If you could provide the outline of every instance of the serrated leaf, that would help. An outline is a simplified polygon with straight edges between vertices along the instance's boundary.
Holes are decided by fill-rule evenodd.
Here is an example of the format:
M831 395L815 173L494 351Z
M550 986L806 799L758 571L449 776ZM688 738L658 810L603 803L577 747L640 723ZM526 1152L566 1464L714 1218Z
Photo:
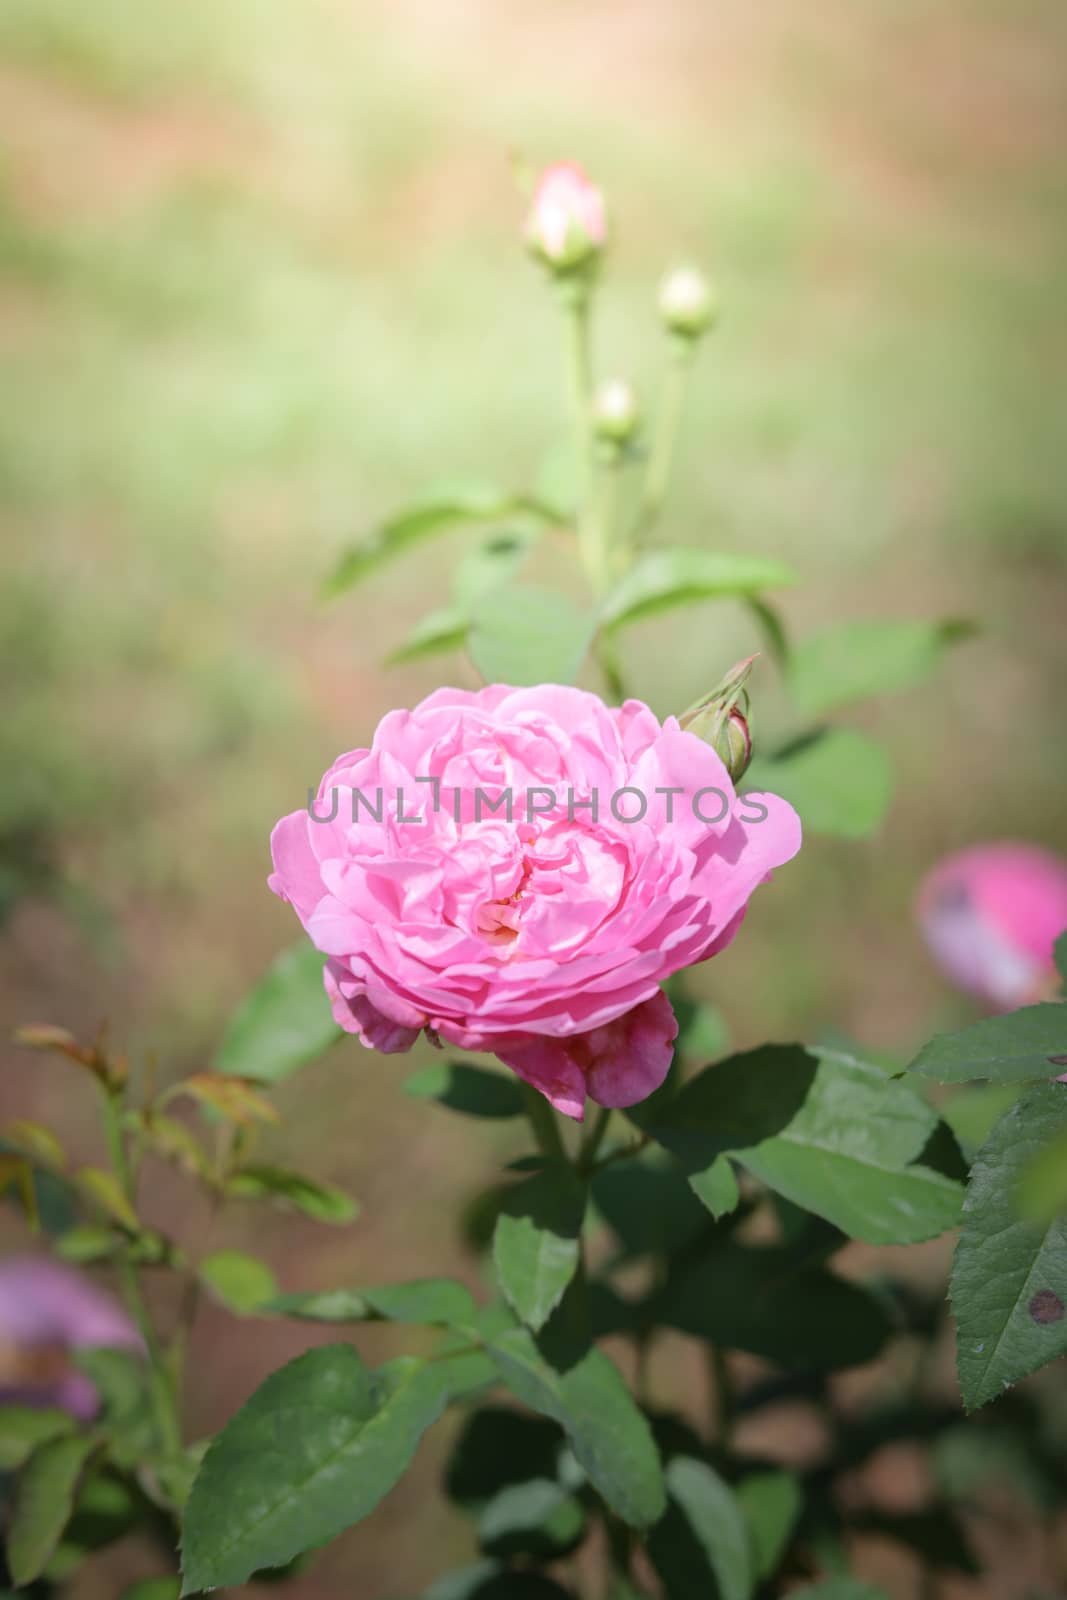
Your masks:
M1003 1117L974 1162L965 1205L963 1227L952 1268L950 1292L957 1323L957 1350L960 1385L966 1407L973 1410L998 1396L1011 1385L1067 1350L1067 1218L1042 1223L1019 1217L1016 1192L1023 1171L1048 1142L1067 1133L1067 1085L1048 1083L1035 1088Z
M917 1162L937 1124L937 1115L904 1080L888 1078L880 1069L839 1052L811 1051L820 1058L815 1081L801 1110L780 1134L749 1149L734 1151L735 1159L777 1193L830 1222L854 1238L877 1244L918 1242L936 1236L957 1224L963 1195L961 1184Z
M39 1165L58 1172L62 1171L66 1164L65 1151L53 1131L41 1124L23 1119L16 1119L6 1125L0 1137L19 1152Z
M539 1172L510 1193L497 1220L493 1242L493 1261L497 1280L504 1295L522 1321L536 1331L541 1328L560 1301L577 1268L588 1187L569 1166L553 1165Z
M560 1369L551 1363L527 1328L513 1328L487 1339L486 1347L502 1381L525 1406L561 1424L577 1459L606 1503L631 1527L647 1527L657 1521L666 1506L663 1476L658 1454L649 1426L612 1361L594 1345L579 1356L570 1355Z
M138 1233L140 1226L139 1220L122 1186L113 1173L94 1167L85 1167L78 1170L74 1176L78 1188L107 1215L129 1232Z
M753 1472L741 1480L736 1489L736 1495L749 1529L756 1576L762 1579L769 1578L777 1571L800 1515L803 1503L803 1493L798 1479L790 1472L779 1470Z
M281 953L231 1017L215 1060L215 1071L264 1083L276 1083L322 1055L342 1037L342 1031L334 1021L323 984L324 957L305 938Z
M748 791L768 791L783 797L796 808L807 831L832 837L856 839L868 837L879 828L888 810L893 788L893 766L886 750L872 739L852 729L835 728L811 734L772 756L757 756L746 775L744 788Z
M1021 1174L1017 1199L1020 1213L1027 1219L1040 1222L1048 1222L1067 1213L1067 1131L1047 1143L1026 1167Z
M580 610L567 595L536 586L514 587L507 585L493 591L474 606L468 648L471 659L487 683L504 683L515 686L531 686L546 683L572 684L577 677L594 635L595 619L591 613Z
M359 1213L358 1203L337 1186L309 1178L302 1174L270 1165L259 1164L243 1166L233 1173L227 1185L227 1193L232 1197L250 1199L267 1198L321 1222L341 1224L352 1221Z
M798 580L795 573L783 563L769 558L709 551L696 548L675 547L651 552L640 558L624 579L608 594L602 609L602 625L610 629L668 609L704 599L734 596L749 597L768 589L791 586Z
M524 1102L521 1088L515 1077L462 1062L434 1062L411 1076L404 1083L404 1092L415 1099L432 1099L447 1108L471 1116L488 1119L502 1119L524 1115Z
M659 1321L725 1348L736 1349L770 1360L790 1370L828 1371L863 1364L877 1357L891 1330L882 1306L867 1291L821 1267L799 1264L793 1251L778 1247L748 1247L725 1241L707 1256L674 1272L654 1304Z
M441 1415L447 1390L432 1366L407 1357L371 1374L350 1345L320 1347L300 1356L267 1379L212 1443L198 1473L186 1509L182 1541L183 1595L243 1582L260 1569L281 1566L302 1552L321 1545L364 1518L407 1470L423 1433Z
M1029 1006L1005 1015L985 1019L954 1033L938 1035L928 1043L910 1064L909 1070L945 1083L982 1079L1003 1083L1047 1078L1067 1071L1067 1005L1056 1001Z
M668 1512L652 1531L648 1543L649 1555L672 1600L707 1600L711 1594L726 1600L748 1600L755 1586L747 1525L736 1497L719 1475L703 1461L678 1455L667 1465L666 1478L669 1500Z
M28 1584L40 1575L55 1552L72 1512L78 1488L91 1460L100 1447L93 1435L71 1434L53 1439L39 1446L26 1463L17 1483L14 1506L7 1533L7 1558L16 1587Z
M337 1289L275 1296L266 1309L304 1320L338 1323L380 1320L451 1327L468 1325L475 1316L476 1309L471 1293L461 1284L448 1278L427 1278L419 1280L355 1289Z
M252 1082L244 1078L212 1073L190 1075L169 1089L160 1103L165 1104L176 1098L190 1098L238 1126L246 1126L256 1123L279 1123L279 1112Z
M67 1412L56 1409L41 1409L17 1405L0 1406L0 1471L11 1471L21 1466L39 1446L72 1431L74 1427L74 1420Z
M872 696L901 691L919 685L938 668L948 647L974 635L975 625L959 619L936 620L872 620L834 625L794 646L789 667L789 683L801 709L814 716Z
M465 614L453 608L434 610L421 618L402 643L385 657L385 665L390 666L403 664L459 649L465 644L469 623Z
M510 493L489 482L472 480L452 483L428 492L422 500L387 519L346 552L323 588L325 597L334 597L353 587L388 560L436 535L465 524L494 520L521 512L543 517L546 510L530 498Z
M267 1264L252 1256L234 1249L223 1249L210 1254L201 1261L197 1269L198 1276L211 1293L225 1308L238 1315L248 1315L264 1311L277 1295L277 1285L273 1272Z
M597 1211L619 1240L624 1257L659 1256L684 1252L709 1226L707 1217L682 1174L662 1157L656 1163L647 1159L629 1160L606 1167L595 1175L590 1189Z

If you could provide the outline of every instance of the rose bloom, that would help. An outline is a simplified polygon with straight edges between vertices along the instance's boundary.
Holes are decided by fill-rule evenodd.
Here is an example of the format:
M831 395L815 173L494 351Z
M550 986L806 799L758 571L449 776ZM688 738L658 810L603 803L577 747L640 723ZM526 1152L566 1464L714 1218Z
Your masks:
M1057 984L1052 945L1067 926L1067 863L1054 854L1029 844L995 843L968 849L945 858L925 879L918 898L917 915L924 938L940 968L952 982L996 1012L1008 1011L1052 992Z
M0 1403L58 1407L83 1420L95 1415L99 1402L94 1384L70 1362L71 1350L90 1347L120 1348L140 1354L144 1350L140 1336L118 1303L71 1267L44 1258L14 1257L0 1262Z
M577 266L600 250L606 242L607 228L603 197L580 166L566 161L547 166L538 179L527 222L527 237L531 247L551 265L562 267Z
M314 810L293 811L273 829L271 889L292 905L316 947L329 957L324 976L337 1021L366 1045L388 1053L409 1050L421 1032L467 1050L493 1052L567 1115L581 1119L587 1094L606 1107L630 1105L652 1093L668 1072L677 1025L660 983L673 972L716 954L734 939L753 889L800 848L800 822L787 803L770 794L738 800L722 762L711 747L634 700L612 710L591 693L554 685L515 689L497 684L474 692L446 688L381 720L370 747L340 756L321 781ZM478 791L500 804L506 789L515 799L514 817L487 812Z

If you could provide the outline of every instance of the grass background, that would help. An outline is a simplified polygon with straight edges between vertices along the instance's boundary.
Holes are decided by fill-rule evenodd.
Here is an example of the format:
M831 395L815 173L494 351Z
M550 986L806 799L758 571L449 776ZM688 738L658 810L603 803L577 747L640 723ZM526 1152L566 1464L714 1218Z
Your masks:
M381 657L444 592L463 537L446 540L326 609L315 590L342 546L430 480L454 472L532 480L565 420L553 303L521 250L511 156L580 158L608 191L616 234L597 332L597 364L653 395L660 363L653 288L665 265L692 257L718 280L724 321L701 358L668 525L677 540L782 556L805 576L784 607L797 635L839 617L973 615L984 627L927 690L854 713L894 749L899 791L886 831L869 845L816 841L756 904L744 939L700 979L741 1043L841 1026L874 1048L902 1051L968 1013L930 971L909 917L917 881L942 851L965 842L1018 835L1063 849L1067 441L1063 285L1067 254L1067 15L1055 0L675 0L665 5L393 0L4 0L0 7L0 543L0 658L12 689L0 728L0 887L4 1017L90 1028L102 1017L134 1052L155 1049L173 1074L208 1060L227 1010L294 928L265 888L267 832L339 750L364 740L380 713L435 686L435 662L386 672ZM401 1069L350 1048L285 1090L288 1152L360 1193L365 1219L344 1238L283 1222L263 1241L288 1285L418 1272L454 1249L447 1211L491 1173L500 1150L401 1098ZM429 1466L299 1586L300 1595L398 1596L465 1548L463 1531L427 1497ZM710 604L632 630L626 667L634 690L662 712L684 705L754 643L744 616ZM291 1329L249 1337L208 1313L193 1408L197 1427L214 1426L295 1343ZM76 1150L93 1150L89 1100L60 1070L12 1054L2 1090L9 1113L51 1115ZM757 729L772 733L783 713L770 668L756 688ZM159 1214L196 1224L161 1174ZM417 1513L419 1540L395 1541Z

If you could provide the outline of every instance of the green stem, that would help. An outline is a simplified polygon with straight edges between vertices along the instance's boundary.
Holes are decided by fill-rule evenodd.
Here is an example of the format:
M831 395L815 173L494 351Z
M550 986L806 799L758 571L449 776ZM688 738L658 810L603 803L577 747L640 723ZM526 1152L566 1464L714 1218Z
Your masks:
M725 1353L718 1344L710 1345L708 1353L708 1368L713 1410L713 1430L717 1432L718 1440L724 1450L731 1449L734 1418L734 1387Z
M597 1154L607 1130L612 1114L611 1107L600 1107L594 1120L583 1141L576 1165L580 1173L587 1175L594 1170Z
M559 285L560 302L564 315L566 364L570 406L578 480L578 540L583 565L594 592L599 592L602 582L596 509L594 505L594 442L592 428L592 372L589 332L589 282L580 275L562 280Z
M523 1083L522 1089L526 1113L539 1148L548 1159L566 1163L568 1158L555 1112L543 1095L530 1085Z
M642 542L655 523L663 507L667 492L681 424L695 344L691 339L676 337L671 340L669 362L664 379L654 435L649 457L635 534L636 543Z
M145 1302L137 1263L131 1258L127 1247L118 1262L120 1280L127 1307L144 1343L148 1365L150 1394L162 1445L167 1455L178 1454L182 1448L181 1431L175 1390L168 1376L165 1356ZM120 1097L111 1087L101 1085L102 1117L106 1141L113 1170L131 1207L136 1208L136 1188L127 1154L122 1126L122 1105Z

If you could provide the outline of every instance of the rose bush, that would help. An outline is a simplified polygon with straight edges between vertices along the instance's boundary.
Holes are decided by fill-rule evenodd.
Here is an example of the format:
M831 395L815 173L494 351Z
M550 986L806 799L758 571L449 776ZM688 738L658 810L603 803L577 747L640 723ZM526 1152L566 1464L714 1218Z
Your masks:
M710 746L632 699L616 710L580 689L555 685L515 690L495 684L477 691L439 689L411 711L392 712L380 724L369 747L340 756L322 779L315 808L289 813L274 829L272 890L291 903L315 946L330 958L325 978L338 1023L381 1052L407 1051L422 1031L468 1050L493 1052L569 1116L581 1118L587 1094L604 1106L629 1105L660 1085L670 1064L676 1022L658 986L671 974L720 952L736 934L753 890L800 848L800 823L792 807L771 794L741 803L721 759Z

